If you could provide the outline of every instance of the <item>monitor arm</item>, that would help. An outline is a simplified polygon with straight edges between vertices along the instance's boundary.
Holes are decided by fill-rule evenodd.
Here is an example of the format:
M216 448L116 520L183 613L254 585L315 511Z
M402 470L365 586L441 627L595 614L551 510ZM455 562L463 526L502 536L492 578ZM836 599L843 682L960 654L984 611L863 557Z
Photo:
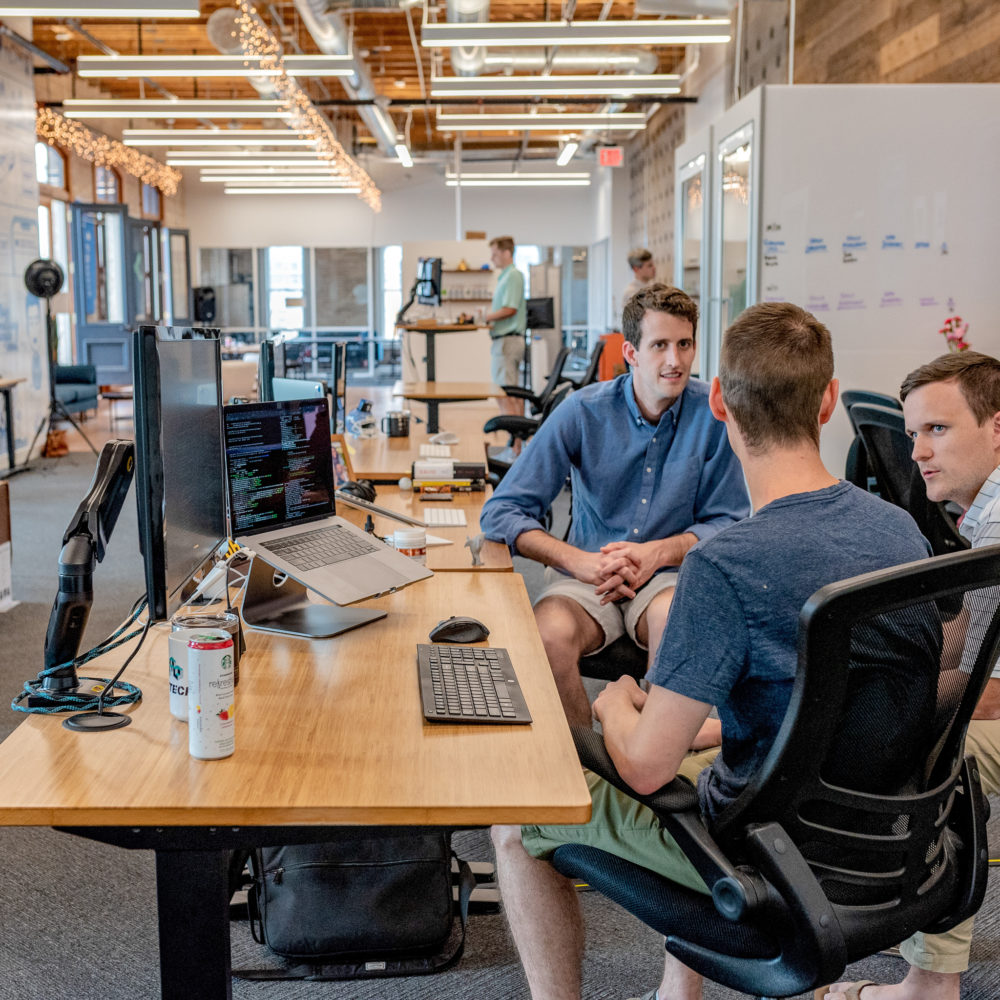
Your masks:
M395 320L395 325L398 326L402 325L405 314L413 304L416 298L418 287L421 282L419 278L416 278L411 287L408 300L400 309L397 314Z
M96 563L103 561L107 543L112 533L133 477L134 467L134 444L126 440L113 440L106 443L99 457L93 480L64 534L59 560L59 587L51 612L45 639L44 662L46 670L58 667L45 677L43 687L49 691L65 691L77 687L76 673L72 662L77 655L93 600L93 573Z

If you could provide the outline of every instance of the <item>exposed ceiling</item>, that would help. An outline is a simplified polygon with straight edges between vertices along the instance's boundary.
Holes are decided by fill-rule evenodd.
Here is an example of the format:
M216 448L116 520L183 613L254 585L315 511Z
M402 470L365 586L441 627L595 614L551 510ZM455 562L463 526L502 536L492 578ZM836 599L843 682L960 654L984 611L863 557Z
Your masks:
M423 8L386 0L378 7L369 0L330 1L325 9L344 18L353 54L364 61L374 86L374 97L407 141L414 156L453 149L455 135L435 127L435 112L457 113L554 111L597 111L613 99L621 110L642 111L658 98L651 96L627 100L588 95L569 97L556 93L542 98L430 98L431 76L454 76L447 50L419 46ZM117 53L123 55L218 55L206 31L207 20L218 8L233 7L222 0L202 0L198 20L73 19L37 17L33 23L33 42L41 49L74 69L79 56ZM159 86L178 98L254 98L259 96L247 79L175 77L149 80L105 78L91 81L113 98L159 97ZM338 78L299 77L298 82L355 153L375 142L361 106L348 96ZM285 54L321 52L293 0L257 4L258 14L282 43ZM463 147L506 151L521 157L555 153L562 137L558 132L465 133ZM491 22L535 22L559 19L571 12L547 0L494 0L488 5ZM635 18L635 0L580 0L572 5L572 21L625 20ZM682 72L685 48L673 46L646 47L646 72L665 74ZM602 73L608 65L561 67L559 49L535 48L531 54L552 59L548 75ZM176 119L176 127L198 127L199 121ZM242 127L260 127L267 122L242 121ZM495 77L497 70L487 64L482 75ZM447 19L443 2L436 14L439 21ZM562 47L563 58L576 53L567 46ZM505 55L512 50L496 49L490 54Z

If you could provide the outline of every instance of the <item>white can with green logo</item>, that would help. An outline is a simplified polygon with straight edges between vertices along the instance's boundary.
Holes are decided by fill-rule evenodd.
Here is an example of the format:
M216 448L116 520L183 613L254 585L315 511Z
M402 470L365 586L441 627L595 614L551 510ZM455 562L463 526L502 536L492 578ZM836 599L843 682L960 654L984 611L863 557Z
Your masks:
M234 651L233 640L229 635L216 632L199 632L189 637L187 670L188 692L189 752L195 758L206 760L220 759L232 755L235 748L235 714Z

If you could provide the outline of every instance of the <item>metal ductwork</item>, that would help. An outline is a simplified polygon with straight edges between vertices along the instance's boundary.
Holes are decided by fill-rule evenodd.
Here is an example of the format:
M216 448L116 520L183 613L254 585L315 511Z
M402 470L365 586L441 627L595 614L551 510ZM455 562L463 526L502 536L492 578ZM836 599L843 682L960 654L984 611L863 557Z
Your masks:
M449 23L484 23L489 21L490 0L447 0L446 9L446 18ZM487 55L487 48L480 46L467 47L457 46L450 49L450 61L454 73L459 76L477 76L482 74Z
M234 8L218 8L209 18L206 25L206 33L210 41L224 55L242 55L239 24L239 11ZM262 99L274 99L278 95L269 76L253 76L247 78Z
M340 55L350 54L350 39L346 24L340 14L328 12L328 0L295 0L295 5L307 28L323 54ZM357 111L383 152L394 157L397 140L397 129L391 117L379 104L357 106ZM376 100L377 94L366 66L361 60L356 58L354 64L354 75L340 79L347 95L354 100ZM388 5L383 1L382 6L406 6L405 0L401 0L400 5Z

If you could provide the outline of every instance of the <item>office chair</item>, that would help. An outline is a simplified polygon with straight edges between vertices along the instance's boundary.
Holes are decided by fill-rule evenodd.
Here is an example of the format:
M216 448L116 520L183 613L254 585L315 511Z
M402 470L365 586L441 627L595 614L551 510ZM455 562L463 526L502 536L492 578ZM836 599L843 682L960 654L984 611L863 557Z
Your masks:
M590 356L587 367L579 378L572 375L568 376L569 380L573 381L576 388L582 388L598 380L600 360L605 346L605 341L599 339L593 349Z
M863 443L858 435L855 422L851 415L851 407L858 404L883 406L892 409L901 410L902 406L899 400L886 394L865 390L844 390L840 396L855 435L848 452L845 470L845 479L857 486L871 492L875 492L873 478L870 472Z
M540 392L536 394L525 388L513 385L505 385L501 387L507 396L518 398L527 401L532 417L540 414L548 400L560 384L570 380L562 373L570 352L569 347L563 346L556 355L545 385Z
M943 504L928 500L924 482L916 465L912 460L912 443L906 434L902 411L881 406L856 403L850 408L849 414L865 452L868 476L874 479L875 490L884 499L906 510L911 515L930 544L935 556L968 548L970 543L959 533L954 520Z
M565 845L551 859L560 873L584 880L664 935L666 951L699 973L730 988L763 997L788 997L840 979L847 964L904 940L917 930L943 932L977 911L984 895L987 870L986 805L974 757L962 758L968 721L1000 650L1000 614L997 609L1000 545L873 572L822 588L806 602L799 619L798 667L789 706L773 747L751 784L709 827L700 814L695 788L680 778L650 796L637 795L618 775L597 732L574 730L582 763L654 810L702 875L712 894L693 892L641 867L589 846ZM972 635L963 661L967 615L944 619L937 606L956 597L993 619L979 644ZM900 705L892 689L922 678L926 712Z

